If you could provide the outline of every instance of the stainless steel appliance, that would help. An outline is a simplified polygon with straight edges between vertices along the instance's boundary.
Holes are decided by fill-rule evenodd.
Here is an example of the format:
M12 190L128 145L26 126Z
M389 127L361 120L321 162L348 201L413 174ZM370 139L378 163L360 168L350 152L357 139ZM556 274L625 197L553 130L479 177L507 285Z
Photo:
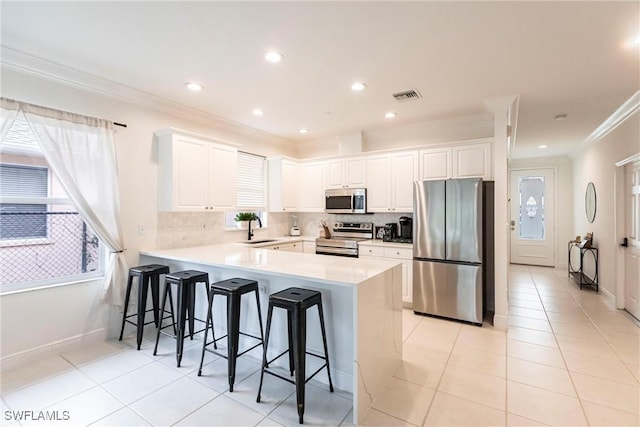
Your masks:
M350 257L358 257L358 242L360 241L373 239L374 231L373 223L350 223L336 222L332 230L332 238L316 238L316 254L332 255Z
M405 216L401 216L399 220L400 229L399 236L402 241L406 241L408 243L412 242L412 237L413 233L412 226L412 218Z
M331 189L325 190L325 212L329 213L344 214L363 214L367 213L366 206L367 206L366 199L367 192L366 188L349 188L347 189Z
M493 221L492 206L483 205L483 181L479 179L452 179L450 180L420 181L414 184L413 246L414 250L413 273L413 308L415 312L429 314L481 324L483 320L483 283L489 279L484 277L483 260L493 257L487 254L486 239L493 236L482 236L486 221ZM487 187L487 191L491 191L493 187Z
M394 241L397 237L398 234L397 229L397 224L395 223L388 223L384 225L383 241L388 242Z

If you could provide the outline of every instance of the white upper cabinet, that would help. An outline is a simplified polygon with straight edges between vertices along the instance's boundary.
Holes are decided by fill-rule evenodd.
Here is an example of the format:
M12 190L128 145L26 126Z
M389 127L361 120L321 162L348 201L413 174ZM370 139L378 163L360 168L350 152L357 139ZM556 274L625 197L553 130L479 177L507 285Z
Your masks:
M451 148L441 148L437 149L426 149L420 151L420 176L421 180L426 180L447 179L452 177L452 152Z
M231 146L217 143L204 137L173 129L168 129L156 132L158 147L158 198L160 211L222 211L235 209L236 199L237 149Z
M367 156L367 208L369 212L411 212L413 208L413 182L419 179L418 151L400 152Z
M367 162L366 157L351 157L347 158L326 160L326 188L332 189L341 188L365 188L367 183L366 180L367 176L366 171Z
M304 212L324 212L324 207L325 174L326 166L324 161L315 161L313 162L304 162L300 164L300 210Z
M456 147L452 148L453 162L453 176L457 178L466 178L479 177L487 180L492 179L491 162L491 144L488 143Z
M455 178L467 178L478 177L488 180L492 179L491 146L491 142L473 144L420 150L420 180L429 180Z
M392 210L396 212L413 212L413 183L419 179L419 164L417 151L403 152L392 154L392 167L391 171L392 175Z
M295 212L299 211L299 185L300 177L299 164L296 160L280 157L276 157L268 159L269 179L268 191L269 199L269 211L274 212Z
M367 157L367 168L368 172L367 177L367 212L389 212L391 207L391 154L381 154L379 155L372 155Z

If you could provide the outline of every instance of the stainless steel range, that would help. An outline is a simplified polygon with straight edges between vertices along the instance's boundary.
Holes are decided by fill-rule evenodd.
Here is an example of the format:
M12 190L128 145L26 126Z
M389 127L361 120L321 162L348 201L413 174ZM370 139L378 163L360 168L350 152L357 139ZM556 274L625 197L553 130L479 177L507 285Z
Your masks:
M333 232L331 238L316 238L316 254L332 255L337 256L354 257L358 257L358 242L373 239L374 233L373 223L356 223L336 222L333 228Z

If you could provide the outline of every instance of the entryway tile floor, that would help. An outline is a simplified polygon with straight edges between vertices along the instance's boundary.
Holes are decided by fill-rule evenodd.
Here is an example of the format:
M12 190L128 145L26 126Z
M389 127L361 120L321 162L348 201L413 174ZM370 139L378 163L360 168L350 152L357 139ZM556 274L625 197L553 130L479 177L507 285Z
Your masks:
M418 315L409 310L404 311L404 361L382 392L361 424L376 426L523 426L546 425L569 426L640 426L640 330L637 323L603 294L579 289L562 270L512 265L509 270L509 328L507 332L495 330L491 325L476 326ZM298 425L293 385L273 378L265 381L261 404L254 402L259 376L259 360L246 356L239 358L235 390L230 394L226 380L226 361L208 353L202 378L197 376L201 340L187 341L182 368L175 367L174 342L168 338L160 342L159 356L152 356L153 337L146 337L141 351L136 351L133 334L122 342L108 341L2 373L1 378L2 426L39 425L65 425L127 426L160 425L261 426ZM311 381L307 386L305 425L351 426L351 396L341 390L330 394L324 384ZM69 411L70 420L17 422L6 416L6 410Z

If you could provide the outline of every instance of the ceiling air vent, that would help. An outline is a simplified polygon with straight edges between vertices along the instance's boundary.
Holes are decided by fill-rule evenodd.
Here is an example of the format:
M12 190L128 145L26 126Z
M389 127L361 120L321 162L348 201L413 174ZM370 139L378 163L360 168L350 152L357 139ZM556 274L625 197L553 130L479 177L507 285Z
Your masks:
M393 94L393 97L399 102L405 102L415 100L422 98L421 94L416 90L408 90L410 91L406 91Z

